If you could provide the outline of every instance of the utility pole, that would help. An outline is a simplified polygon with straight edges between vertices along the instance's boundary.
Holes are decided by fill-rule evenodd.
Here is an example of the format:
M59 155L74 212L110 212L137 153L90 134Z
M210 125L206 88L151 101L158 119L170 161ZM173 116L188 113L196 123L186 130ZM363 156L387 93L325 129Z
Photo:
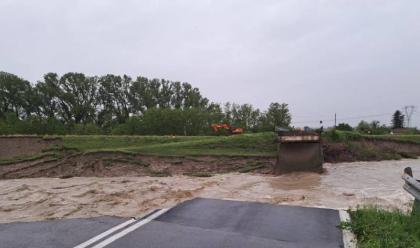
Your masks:
M338 127L337 126L337 116L335 112L334 117L334 128Z
M408 105L403 107L405 114L405 115L407 119L407 128L411 127L410 126L411 117L416 108L416 107L412 105Z

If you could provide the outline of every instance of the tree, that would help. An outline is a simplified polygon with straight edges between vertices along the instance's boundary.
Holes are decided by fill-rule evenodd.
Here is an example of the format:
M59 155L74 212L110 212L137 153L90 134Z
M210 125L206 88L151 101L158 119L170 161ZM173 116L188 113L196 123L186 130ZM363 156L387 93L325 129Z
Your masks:
M173 83L172 84L172 89L171 104L174 108L178 109L182 107L183 105L183 91L182 86L180 82L175 82Z
M353 129L349 124L345 123L339 123L336 128L337 130L344 131L352 131Z
M173 87L171 82L163 79L161 81L161 87L159 93L158 100L158 104L160 108L169 108L171 105L171 98L173 94L173 90L172 89Z
M227 103L225 106L226 119L226 123L228 123L236 127L241 127L247 130L251 130L255 131L259 124L260 110L256 109L250 104L243 104L241 105L233 103Z
M181 93L183 100L183 107L184 109L191 108L201 108L205 107L208 103L208 99L207 98L203 98L198 88L194 88L188 83L183 83L182 86L182 93Z
M254 108L251 104L242 104L244 105L240 105L237 111L240 125L237 126L242 127L247 130L251 130L255 131L257 128L259 124L259 120L260 112L259 110Z
M285 103L271 103L267 111L261 118L262 125L262 129L266 131L273 131L276 126L283 127L289 127L291 122L291 116L288 107L289 106Z
M219 104L215 103L210 103L207 107L205 111L207 113L206 117L207 123L204 125L206 126L205 133L208 134L212 134L212 132L210 128L211 125L215 123L220 123L224 121L225 114L223 112L222 108Z
M226 123L236 127L241 127L253 132L273 130L275 126L290 126L291 118L287 104L272 103L267 111L263 112L249 104L227 103L223 105L209 102L207 98L203 97L199 89L188 83L173 82L163 79L150 79L140 76L134 81L127 75L122 76L109 74L100 77L94 76L87 76L82 73L67 73L61 76L54 73L48 73L33 86L29 82L10 73L0 72L0 134L25 133L50 134L78 133L83 134L106 133L199 135L212 133L210 126L214 123Z
M34 89L35 91L36 99L37 103L36 103L38 115L48 118L56 118L59 111L59 76L55 73L49 73L44 75L44 81L38 82Z
M356 129L360 132L363 133L365 133L377 135L382 134L386 134L390 132L390 129L385 125L381 125L379 121L375 120L371 121L370 123L362 120L363 121L360 121Z
M150 80L144 77L139 76L132 84L129 91L130 97L130 104L132 105L134 113L139 114L139 113L144 114L145 110L158 107L160 95L160 88L161 84L158 79L154 79Z
M397 128L403 128L404 126L404 115L398 110L394 112L392 119L392 128L396 129Z
M96 109L98 101L97 96L97 77L87 77L81 73L65 73L59 80L58 87L59 85L58 96L60 108L60 115L67 124L78 123L86 124L95 120Z
M100 77L98 81L99 83L98 99L100 103L100 110L98 116L98 122L102 124L113 121L115 119L117 123L122 123L126 122L129 116L130 107L128 99L129 95L129 89L131 85L131 78L125 74L123 77L109 74L108 75Z
M363 120L359 122L356 128L357 130L358 131L363 133L367 133L371 132L371 127L368 122L367 122Z
M29 82L13 74L8 73L0 71L0 117L4 116L8 112L14 113L18 117L23 118L31 115L35 111L35 107L33 103L34 99L34 96L32 88Z

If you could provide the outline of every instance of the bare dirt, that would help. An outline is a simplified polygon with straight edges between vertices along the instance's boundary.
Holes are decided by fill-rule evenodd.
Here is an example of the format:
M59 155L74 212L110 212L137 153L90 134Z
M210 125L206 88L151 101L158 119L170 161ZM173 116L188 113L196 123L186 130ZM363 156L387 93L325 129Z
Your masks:
M93 154L77 154L66 156L60 159L49 157L45 157L40 160L16 163L0 166L0 179L5 179L45 177L57 177L61 178L78 177L107 177L136 176L165 176L184 175L207 176L218 173L239 172L248 172L252 171L262 173L270 173L272 166L275 162L275 158L269 158L215 157L164 157L133 155L129 155L121 153L95 153Z
M59 158L53 155L32 161L4 164L0 166L0 179L15 179L19 178L52 177L66 178L75 177L110 177L133 176L165 176L184 175L207 176L220 173L239 172L256 172L266 174L271 173L276 159L272 157L233 157L205 156L195 157L191 156L175 157L166 157L135 155L115 152L104 152L84 154L80 153L71 153L63 151ZM323 143L324 161L332 163L362 161L375 161L404 158L411 158L420 156L420 145L410 143L387 141L356 141L358 142L335 143ZM21 147L30 147L29 143L38 150L45 146L57 144L55 140L48 141L43 145L33 140L26 144L22 139L32 139L28 137L15 138L10 138L13 142L20 143ZM31 149L21 148L27 152Z
M38 154L44 150L49 149L53 147L62 145L62 140L59 138L52 138L46 139L42 137L38 136L24 136L15 135L11 136L0 136L0 158L4 159L22 156L28 156Z
M323 144L324 160L331 163L365 161L375 161L395 159L406 158L416 158L420 156L420 145L416 143L400 141L378 140L363 139L359 141L337 142L327 142Z
M312 173L296 173L279 176L245 173L229 173L203 178L180 175L175 175L171 177L104 177L100 178L88 177L79 177L63 179L55 178L30 178L6 180L0 180L0 222L29 221L62 218L88 217L106 215L129 217L142 215L153 209L173 206L180 202L196 197L202 197L250 201L318 207L339 208L357 207L359 205L374 205L391 208L409 209L412 200L411 196L402 189L401 173L404 167L411 166L415 175L420 175L420 160L402 160L396 161L342 163L325 165L326 172L322 174Z

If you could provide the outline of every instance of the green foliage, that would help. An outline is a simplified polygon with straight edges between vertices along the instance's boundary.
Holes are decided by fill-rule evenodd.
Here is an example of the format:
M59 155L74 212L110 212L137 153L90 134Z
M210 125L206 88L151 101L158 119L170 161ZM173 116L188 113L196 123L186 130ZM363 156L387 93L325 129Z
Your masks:
M0 118L3 117L7 113L14 113L18 117L24 117L29 116L34 109L34 107L30 101L33 100L32 95L33 91L29 82L22 79L12 74L0 71Z
M104 76L103 76L98 79L99 85L98 98L99 102L102 107L98 114L98 123L103 126L109 126L113 122L114 118L117 123L124 123L128 119L130 111L129 94L129 89L131 82L131 78L126 75L122 77L109 74Z
M404 126L404 115L400 112L402 111L397 110L397 112L396 110L392 117L392 128L396 129L399 128L403 128Z
M396 141L404 141L408 142L419 143L420 145L420 136L419 134L409 135L403 134L401 135L377 135L373 136L366 135L366 137L373 139L378 139Z
M271 103L268 109L268 111L261 116L262 125L262 129L268 131L272 131L274 130L276 126L281 127L289 127L291 122L291 116L288 107L288 105L284 103L280 104L281 103Z
M358 133L354 132L344 131L333 130L335 129L332 130L326 131L322 133L322 138L330 142L339 142L358 141L360 140L364 137Z
M342 131L353 131L353 129L349 124L345 123L339 123L336 127L337 130Z
M42 79L33 86L28 82L12 74L0 71L0 133L5 134L94 134L117 134L130 135L134 134L159 135L208 135L213 134L210 126L214 123L225 123L235 127L242 127L248 132L272 131L276 125L283 126L290 125L291 117L286 103L271 103L268 111L263 113L249 104L226 104L224 112L219 104L210 103L208 99L202 96L199 90L188 83L173 82L162 79L150 79L140 76L133 80L127 75L121 76L109 74L100 77L71 72L60 76L55 73L46 73ZM12 113L17 118L11 118Z
M126 123L119 124L113 128L112 127L111 134L118 135L140 135L145 133L144 130L143 119L139 117L130 117L127 121Z
M391 129L385 125L380 125L380 122L378 121L373 121L369 123L365 121L362 120L358 125L356 129L358 132L366 134L380 135L385 134L389 134L391 131Z
M0 120L0 135L19 134L37 134L41 135L48 134L52 135L53 134L62 135L67 133L67 130L63 123L62 123L56 119L35 117L29 117L25 119L21 120L13 113L6 113L4 118Z
M242 156L275 156L276 152L275 133L268 133L248 134L233 136L108 136L102 135L80 136L63 136L64 147L68 149L75 149L84 152L109 151L113 151L137 153L155 155L166 156L207 155Z
M235 127L240 127L253 132L258 131L261 129L262 124L260 120L261 115L260 110L254 108L252 105L248 104L238 105L240 104L230 103L229 102L224 105L226 115L223 122L228 123Z
M412 215L411 216L398 211L389 211L373 208L364 208L351 212L351 222L343 223L342 228L349 229L356 235L358 242L359 248L377 248L388 247L399 248L420 247L420 216Z
M88 123L86 124L76 124L74 125L72 130L73 134L78 135L90 135L101 134L101 130L99 127L92 123Z

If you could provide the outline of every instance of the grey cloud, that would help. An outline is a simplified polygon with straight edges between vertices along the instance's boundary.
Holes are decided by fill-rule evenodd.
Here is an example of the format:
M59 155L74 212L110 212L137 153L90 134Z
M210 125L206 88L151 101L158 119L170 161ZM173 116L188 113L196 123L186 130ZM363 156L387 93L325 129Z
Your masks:
M115 73L163 78L190 82L200 88L207 97L218 102L232 101L251 104L264 109L272 101L288 102L298 125L312 124L300 122L332 118L335 112L342 117L389 113L408 104L420 106L418 94L420 90L420 19L419 15L420 1L343 1L304 0L222 1L172 1L124 1L110 0L72 1L42 0L38 1L4 0L0 2L0 23L2 28L0 43L0 69L17 74L32 81L40 79L44 73L52 71L60 73L78 71L93 75ZM373 118L388 123L390 115ZM420 111L414 119L416 124L420 126ZM358 120L349 120L353 125Z

